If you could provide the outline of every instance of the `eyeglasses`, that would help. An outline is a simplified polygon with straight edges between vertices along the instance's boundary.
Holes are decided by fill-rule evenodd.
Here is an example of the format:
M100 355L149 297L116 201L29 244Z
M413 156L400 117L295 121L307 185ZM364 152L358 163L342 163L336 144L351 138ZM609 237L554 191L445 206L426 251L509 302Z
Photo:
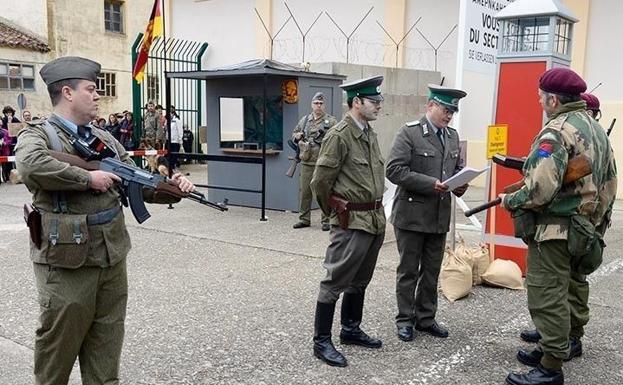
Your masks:
M444 106L439 103L435 102L435 105L440 108L445 115L451 116L456 112L452 110L451 110Z
M371 103L376 106L380 106L382 102L382 100L376 100L364 97L361 97L362 101L367 100Z

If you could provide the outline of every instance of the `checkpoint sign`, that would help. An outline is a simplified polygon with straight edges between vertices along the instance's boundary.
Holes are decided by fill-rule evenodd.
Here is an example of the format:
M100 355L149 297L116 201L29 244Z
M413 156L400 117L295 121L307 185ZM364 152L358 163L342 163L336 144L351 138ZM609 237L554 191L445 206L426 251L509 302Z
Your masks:
M496 154L506 155L508 147L508 125L488 125L487 144L487 159L491 159Z

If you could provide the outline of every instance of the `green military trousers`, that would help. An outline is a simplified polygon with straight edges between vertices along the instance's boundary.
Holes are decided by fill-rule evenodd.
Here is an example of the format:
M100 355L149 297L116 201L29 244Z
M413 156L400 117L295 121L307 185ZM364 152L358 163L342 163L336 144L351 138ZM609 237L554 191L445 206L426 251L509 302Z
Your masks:
M300 221L307 224L311 224L311 209L313 197L313 193L311 187L311 182L315 166L301 163L300 174L299 198L300 202L299 217ZM321 211L321 223L329 223L329 217L327 216Z
M76 269L63 269L41 264L33 264L40 307L40 324L36 332L35 344L34 371L37 385L54 385L67 384L76 358L79 358L82 381L84 385L119 385L118 373L124 333L124 324L128 292L126 264L125 259L114 266L106 268L96 267L83 267Z
M588 323L589 317L588 299L589 295L589 286L585 276L572 271L570 266L571 256L567 250L567 240L551 240L538 243L533 241L528 244L528 268L526 279L528 306L532 319L541 336L540 344L544 354L541 364L550 369L560 369L569 348L569 338L582 338L584 326Z
M437 234L411 231L394 227L400 259L397 269L396 282L396 294L398 310L396 321L397 327L410 326L417 326L424 328L431 326L435 320L438 303L438 279L443 258L446 237L446 233Z
M335 303L342 292L362 294L365 290L372 278L379 252L383 242L385 234L373 234L360 230L343 229L338 226L331 226L330 243L327 249L324 264L327 274L321 282L317 301L323 303Z

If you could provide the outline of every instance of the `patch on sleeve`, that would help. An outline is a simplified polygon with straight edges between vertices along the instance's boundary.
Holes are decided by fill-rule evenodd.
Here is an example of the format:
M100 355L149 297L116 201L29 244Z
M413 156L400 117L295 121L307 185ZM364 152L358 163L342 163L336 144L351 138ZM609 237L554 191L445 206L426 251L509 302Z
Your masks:
M554 148L553 144L551 142L547 141L543 141L539 144L538 151L538 157L541 158L549 158L553 152Z

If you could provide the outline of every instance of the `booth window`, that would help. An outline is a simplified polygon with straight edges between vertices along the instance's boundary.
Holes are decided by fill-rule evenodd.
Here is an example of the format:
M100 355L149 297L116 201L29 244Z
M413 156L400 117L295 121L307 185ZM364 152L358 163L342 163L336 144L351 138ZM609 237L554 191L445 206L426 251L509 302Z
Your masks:
M503 32L502 45L502 52L506 53L519 52L528 52L545 51L548 49L549 37L549 18L545 17L540 17L536 18L509 20Z
M221 97L219 101L220 117L220 148L262 149L263 131L262 127L263 121L263 98L259 96L246 96L242 97ZM283 150L283 119L282 96L267 96L266 110L267 114L266 119L267 128L266 137L266 148L272 150Z

